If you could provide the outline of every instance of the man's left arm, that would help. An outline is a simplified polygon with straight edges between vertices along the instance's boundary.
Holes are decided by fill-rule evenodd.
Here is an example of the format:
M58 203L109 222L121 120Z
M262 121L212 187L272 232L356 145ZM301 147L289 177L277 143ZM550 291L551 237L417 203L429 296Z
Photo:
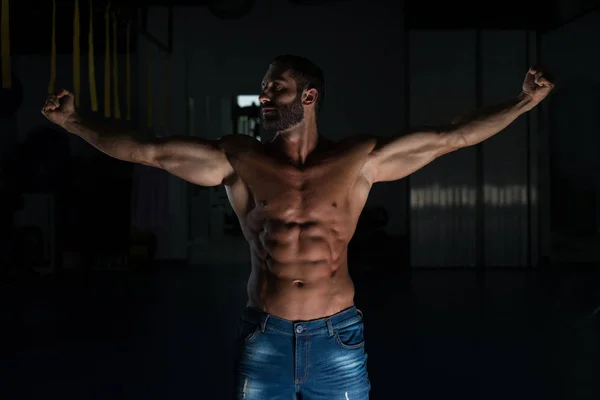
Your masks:
M455 121L450 125L433 129L426 129L411 133L397 138L378 140L369 157L365 171L371 183L398 180L418 170L441 156L462 148L477 144L489 138L503 130L520 116L533 108L543 100L553 88L554 84L542 73L532 67L528 72L523 83L521 94L503 103L477 110L473 113Z

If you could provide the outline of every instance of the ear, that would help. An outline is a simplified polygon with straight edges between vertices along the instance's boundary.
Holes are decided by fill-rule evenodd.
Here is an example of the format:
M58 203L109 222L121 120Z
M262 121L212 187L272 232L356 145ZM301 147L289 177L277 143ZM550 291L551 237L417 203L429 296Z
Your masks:
M318 98L318 92L315 88L311 88L311 89L306 90L303 95L303 102L302 100L303 105L307 106L316 103L316 102Z

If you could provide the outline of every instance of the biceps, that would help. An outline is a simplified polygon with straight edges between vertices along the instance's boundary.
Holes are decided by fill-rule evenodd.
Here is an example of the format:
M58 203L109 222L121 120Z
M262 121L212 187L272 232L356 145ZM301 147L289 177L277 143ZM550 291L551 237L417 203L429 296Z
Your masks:
M222 184L227 177L233 174L233 170L224 150L220 147L218 142L212 141L199 140L195 138L173 138L154 144L152 150L155 155L151 158L153 165L164 170L189 182L202 186L216 186Z
M428 164L435 160L434 152L421 152L419 153L399 153L389 157L381 161L375 171L374 182L380 182L398 180L403 178L422 168Z
M230 174L229 164L226 157L221 158L214 158L207 160L190 158L168 159L161 163L163 169L172 174L191 183L201 186L217 186L222 184Z
M373 152L372 159L374 178L374 182L381 181L389 181L403 178L432 162L437 158L459 148L458 140L456 140L452 134L433 132L419 132L395 139L379 147L380 148Z

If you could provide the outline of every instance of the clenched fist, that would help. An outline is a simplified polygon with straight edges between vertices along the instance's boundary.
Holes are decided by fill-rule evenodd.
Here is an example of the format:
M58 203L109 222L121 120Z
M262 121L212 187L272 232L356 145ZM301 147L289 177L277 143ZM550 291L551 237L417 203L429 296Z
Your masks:
M44 116L57 125L64 127L65 123L71 119L77 116L74 103L74 95L63 88L61 91L48 95L47 99L41 111Z
M533 100L534 104L538 104L551 92L554 87L554 84L552 80L548 75L541 71L536 67L531 67L527 73L523 83L522 90L523 94L530 96Z

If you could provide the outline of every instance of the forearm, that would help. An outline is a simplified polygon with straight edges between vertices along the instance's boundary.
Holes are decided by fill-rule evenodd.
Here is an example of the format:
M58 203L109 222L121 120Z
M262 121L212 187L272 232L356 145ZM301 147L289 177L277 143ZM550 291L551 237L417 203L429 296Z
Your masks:
M492 106L479 109L472 114L458 120L447 129L459 136L462 142L465 146L469 146L477 144L487 139L505 129L520 116L533 108L534 103L531 97L525 94L522 94L517 97L503 103Z
M67 121L63 126L67 131L80 137L91 145L109 156L125 161L144 163L143 142L140 138L138 133L133 129L124 125L110 125L97 122L77 116Z

